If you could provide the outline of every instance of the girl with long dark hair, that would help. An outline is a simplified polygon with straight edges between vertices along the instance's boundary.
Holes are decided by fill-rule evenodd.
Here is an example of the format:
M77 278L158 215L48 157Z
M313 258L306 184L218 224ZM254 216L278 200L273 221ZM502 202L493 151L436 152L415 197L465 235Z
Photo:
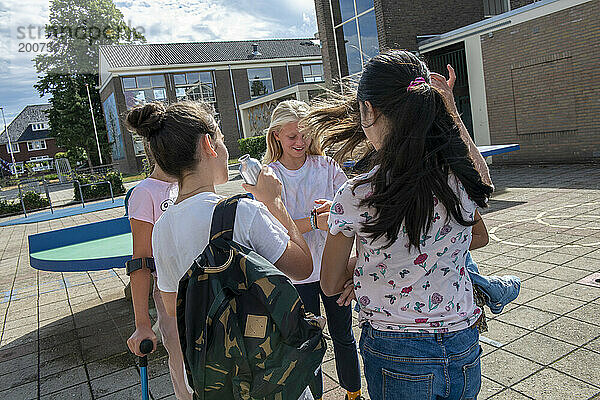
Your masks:
M404 51L389 51L373 58L365 65L354 100L339 106L316 110L305 120L308 128L326 135L325 146L334 145L341 157L366 140L374 150L371 172L352 178L338 190L331 207L328 234L322 262L321 285L325 294L329 296L343 292L342 297L354 294L360 307L359 318L362 328L360 343L370 399L453 399L476 398L481 383L479 334L474 326L482 312L473 299L473 286L464 263L474 234L482 222L476 207L485 207L493 189L487 168L459 117L453 102L449 85L441 75L430 73L425 64L414 55ZM349 258L356 238L357 258ZM350 278L353 284L344 287Z

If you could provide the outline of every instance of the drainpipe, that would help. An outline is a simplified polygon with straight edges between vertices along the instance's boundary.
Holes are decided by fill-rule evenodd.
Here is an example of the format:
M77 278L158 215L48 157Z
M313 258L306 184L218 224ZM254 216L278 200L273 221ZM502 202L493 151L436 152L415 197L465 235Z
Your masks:
M239 113L238 105L236 95L233 78L232 73L231 65L228 65L229 72L230 78L231 86L233 97L235 110L237 126L238 131L238 135L241 140L242 137L242 132L240 128L240 124Z

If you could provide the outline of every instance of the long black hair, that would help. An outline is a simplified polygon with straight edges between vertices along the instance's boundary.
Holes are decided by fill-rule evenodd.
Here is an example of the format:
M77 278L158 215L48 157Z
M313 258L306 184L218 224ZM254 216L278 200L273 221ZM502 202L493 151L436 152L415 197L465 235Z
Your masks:
M376 209L375 215L370 221L363 223L363 230L372 241L385 236L388 247L395 242L403 225L411 247L420 248L420 235L431 228L434 210L434 196L442 203L450 217L463 226L472 226L476 222L465 220L462 215L460 199L448 183L450 172L458 179L471 199L480 207L485 207L493 188L484 183L471 158L466 144L460 136L460 131L444 102L442 95L430 85L430 74L425 64L414 55L406 51L392 50L376 56L368 61L364 67L353 106L348 108L356 113L357 103L368 101L384 120L386 129L381 148L372 155L371 164L380 166L376 172L357 180L353 188L366 184L372 185L372 194L361 200L360 205ZM325 135L326 146L348 149L365 140L364 131L355 129L356 116L348 116L346 120L347 129L337 129L334 135L329 135L321 128L320 133ZM322 110L308 116L308 120L316 121L312 127L318 131L323 122L325 115Z

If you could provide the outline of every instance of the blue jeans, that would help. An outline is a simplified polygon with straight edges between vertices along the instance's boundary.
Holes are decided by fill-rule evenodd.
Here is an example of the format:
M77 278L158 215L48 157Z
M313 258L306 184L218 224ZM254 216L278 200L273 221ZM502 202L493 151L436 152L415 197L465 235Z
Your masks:
M363 325L360 341L360 348L364 363L364 371L371 400L460 400L476 399L481 385L481 376L479 335L475 326L460 331L440 334L388 332L374 329L367 323Z
M352 315L351 306L338 306L337 301L339 295L328 297L322 292L319 281L312 283L295 285L299 295L303 302L306 310L316 315L321 315L321 311L319 297L323 301L330 335L332 339L338 378L342 388L353 393L361 389L360 368L356 343L352 330ZM321 398L323 394L323 380L321 370L310 387L315 399Z

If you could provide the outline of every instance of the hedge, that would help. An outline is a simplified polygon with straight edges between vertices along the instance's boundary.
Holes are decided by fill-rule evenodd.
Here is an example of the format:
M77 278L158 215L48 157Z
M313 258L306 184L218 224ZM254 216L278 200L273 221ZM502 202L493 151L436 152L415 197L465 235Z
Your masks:
M36 192L32 191L28 191L23 194L23 200L25 207L27 211L39 209L44 208L49 206L49 201ZM11 201L5 200L0 200L0 216L2 216L22 213L22 206L20 200Z
M238 143L241 154L248 154L252 157L257 159L260 161L264 155L266 151L266 136L257 136L248 138L238 139Z
M109 181L111 182L114 196L115 196L125 193L125 189L123 185L123 181L121 173L116 171L110 171L101 175L84 175L82 174L77 176L77 180L83 185L94 182ZM85 202L86 201L110 197L110 189L108 184L104 183L88 186L82 186L82 191ZM74 200L80 202L81 200L78 185L75 181L73 184L74 188Z

